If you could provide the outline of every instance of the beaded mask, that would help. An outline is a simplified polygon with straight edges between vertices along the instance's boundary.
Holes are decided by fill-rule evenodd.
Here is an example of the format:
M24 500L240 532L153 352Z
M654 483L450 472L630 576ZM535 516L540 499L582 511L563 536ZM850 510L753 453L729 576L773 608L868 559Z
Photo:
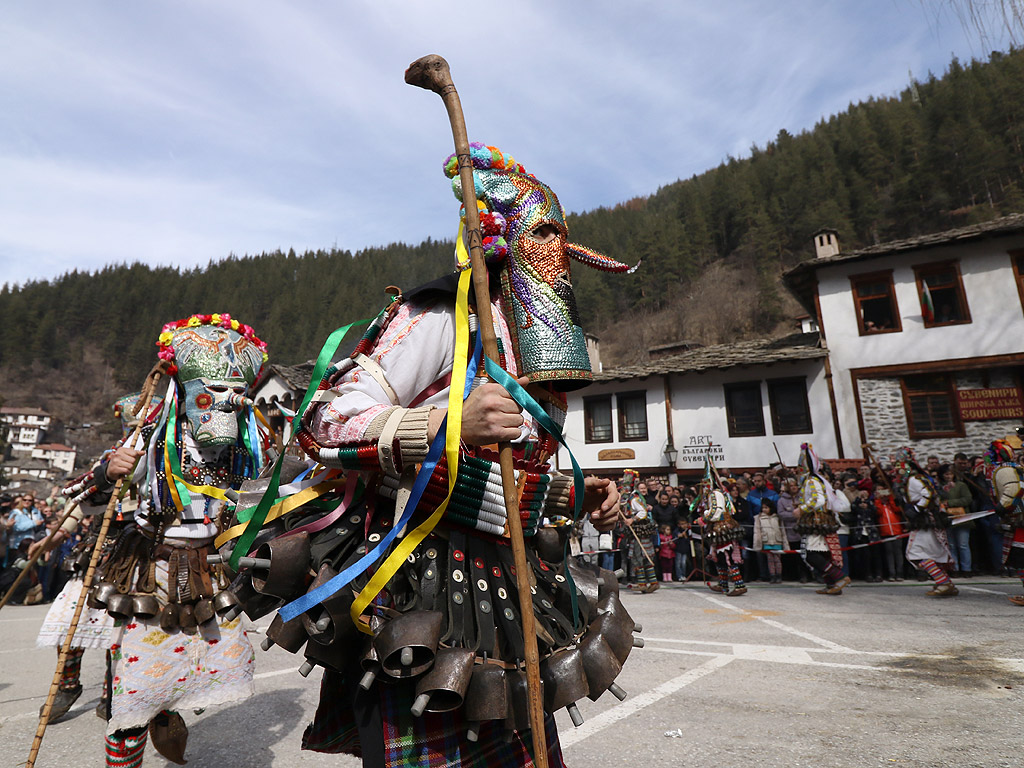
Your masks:
M265 346L248 327L231 320L229 315L199 315L166 327L160 337L161 357L173 361L177 371L176 376L184 391L184 409L194 438L201 447L230 445L236 443L239 435L237 413L246 402L245 393L258 376L265 359ZM171 357L163 353L170 349Z
M592 379L590 361L570 279L569 257L595 268L612 272L631 272L634 268L578 245L567 242L568 232L564 213L554 192L499 149L475 143L470 146L476 190L481 212L481 232L486 261L491 266L500 266L502 290L519 374L529 376L531 380L559 382L559 389L574 389ZM445 163L445 173L452 181L456 197L463 199L457 159L452 154ZM540 242L533 232L545 223L557 229L557 236L548 242Z
M139 419L145 419L147 415L159 407L162 402L162 398L154 395L151 400L148 412L132 415L142 393L137 392L120 397L113 405L114 416L121 420L122 433L126 438L133 430Z

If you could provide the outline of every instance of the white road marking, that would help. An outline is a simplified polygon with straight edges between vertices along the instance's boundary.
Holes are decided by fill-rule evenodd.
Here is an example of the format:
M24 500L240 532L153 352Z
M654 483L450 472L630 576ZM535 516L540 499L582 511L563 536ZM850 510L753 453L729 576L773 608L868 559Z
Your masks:
M750 617L767 625L810 641L816 644L840 653L848 652L852 650L834 642L794 628L777 621L743 609L736 605L710 595L693 592L694 595L726 609Z
M732 662L735 657L724 655L712 657L703 664L663 683L648 691L628 698L621 703L587 720L582 726L560 734L560 740L563 748L567 748L607 728L617 722L651 705L656 703Z
M744 646L738 649L742 652L735 655L702 651L691 651L683 649L661 647L646 645L642 652L669 653L667 654L708 656L721 658L750 660L820 667L827 667L891 672L890 667L836 662L816 661L810 658L805 649L780 647L770 647ZM787 649L794 653L786 653Z
M972 586L966 586L961 583L957 585L959 589L1003 596L1008 596L1006 592L988 589Z

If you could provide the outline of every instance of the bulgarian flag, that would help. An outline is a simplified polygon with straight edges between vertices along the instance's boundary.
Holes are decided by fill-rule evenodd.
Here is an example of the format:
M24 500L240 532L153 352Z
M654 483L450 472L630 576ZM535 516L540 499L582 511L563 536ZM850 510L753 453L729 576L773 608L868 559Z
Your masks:
M922 308L922 313L925 321L930 323L934 321L934 307L931 294L926 279L922 284L921 302Z

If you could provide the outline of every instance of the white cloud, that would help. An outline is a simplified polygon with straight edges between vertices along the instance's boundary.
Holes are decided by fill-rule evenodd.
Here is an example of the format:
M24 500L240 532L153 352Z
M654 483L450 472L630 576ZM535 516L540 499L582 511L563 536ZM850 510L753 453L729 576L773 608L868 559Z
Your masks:
M0 174L0 280L22 281L124 260L198 264L229 254L293 247L360 247L452 235L456 208L439 168L452 140L440 99L403 84L402 71L414 58L435 51L448 58L466 110L471 138L499 145L552 185L571 211L613 204L707 169L773 139L781 127L796 133L857 100L899 92L913 73L942 72L952 50L969 59L973 48L956 18L938 17L911 0L864 0L856 4L793 0L770 4L748 0L714 4L674 3L667 0L486 3L459 1L294 4L276 0L156 0L144 3L54 1L10 6L0 20Z

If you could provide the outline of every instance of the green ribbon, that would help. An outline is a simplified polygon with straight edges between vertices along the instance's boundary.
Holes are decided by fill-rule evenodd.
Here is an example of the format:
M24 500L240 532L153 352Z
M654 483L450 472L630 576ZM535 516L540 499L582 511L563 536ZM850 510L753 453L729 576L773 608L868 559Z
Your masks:
M168 482L173 483L182 506L178 509L179 513L191 505L191 496L188 491L176 478L183 476L180 464L180 459L176 445L175 438L177 423L177 397L175 392L170 408L165 435L165 450L171 470L172 476L168 478Z
M280 478L284 456L283 451L275 463L269 486L261 498L231 554L230 563L231 570L238 571L238 559L248 552L265 521L270 509L274 505L280 485ZM311 377L310 383L300 406L288 422L294 437L296 424L301 423L301 419L319 386L325 372L339 346L351 328L369 323L370 318L350 323L333 331L326 340L317 358Z

